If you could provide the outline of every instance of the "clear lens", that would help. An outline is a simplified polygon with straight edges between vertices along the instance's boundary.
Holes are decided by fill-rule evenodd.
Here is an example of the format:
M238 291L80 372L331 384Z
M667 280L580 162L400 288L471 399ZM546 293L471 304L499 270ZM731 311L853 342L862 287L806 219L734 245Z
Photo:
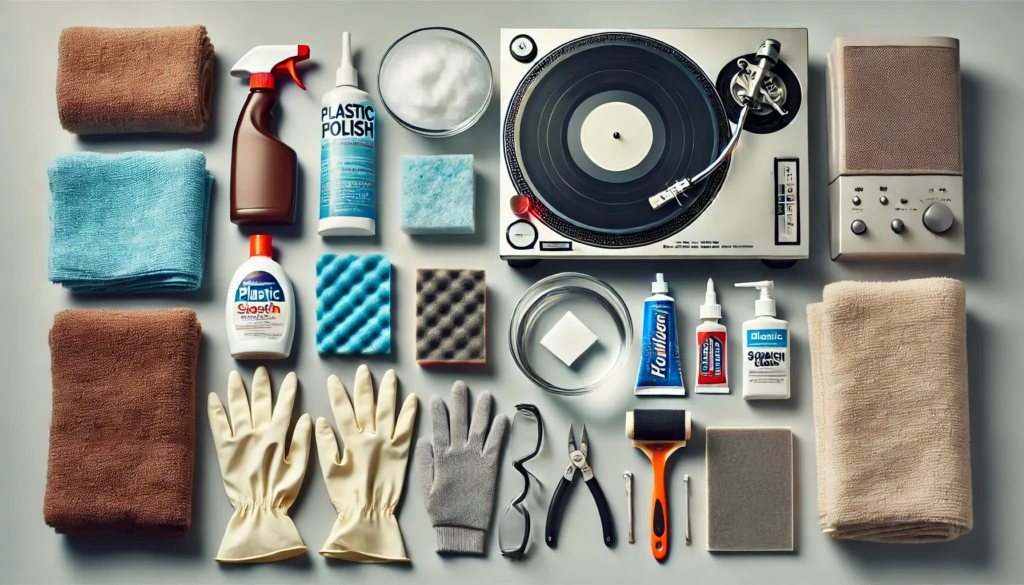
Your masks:
M535 415L528 411L518 410L513 419L509 443L509 453L513 461L524 459L534 453L538 446L539 421Z
M509 505L504 511L499 521L498 534L499 549L503 555L513 555L525 548L525 544L528 537L529 522L526 509L520 505Z

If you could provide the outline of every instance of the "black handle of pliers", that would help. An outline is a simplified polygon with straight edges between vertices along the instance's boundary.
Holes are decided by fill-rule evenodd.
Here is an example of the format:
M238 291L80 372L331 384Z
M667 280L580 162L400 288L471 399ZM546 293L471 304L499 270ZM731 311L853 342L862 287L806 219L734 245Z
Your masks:
M545 540L549 547L554 548L557 546L557 541L559 529L564 512L566 499L571 482L563 476L557 485L548 508L545 532Z
M602 489L597 481L596 476L586 483L590 490L597 506L602 525L604 542L606 546L611 547L613 543L614 531L612 517L608 503Z

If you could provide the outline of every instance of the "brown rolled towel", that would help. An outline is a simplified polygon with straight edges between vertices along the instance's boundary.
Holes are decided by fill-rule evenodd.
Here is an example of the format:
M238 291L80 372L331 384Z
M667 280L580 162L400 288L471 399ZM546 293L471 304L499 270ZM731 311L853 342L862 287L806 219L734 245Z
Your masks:
M209 121L214 73L214 48L207 35L205 27L196 25L156 28L67 27L60 36L56 93L60 121L63 128L78 135L154 132L185 133L201 132Z
M824 532L836 538L891 543L920 543L952 540L972 530L973 518L967 373L965 291L962 283L945 277L886 283L839 282L825 286L823 302L807 306L812 373L818 480L819 522Z
M53 403L44 514L45 523L64 534L129 534L177 537L187 534L191 523L195 429L195 378L201 328L194 311L187 309L130 312L95 310L67 310L56 314L50 336Z

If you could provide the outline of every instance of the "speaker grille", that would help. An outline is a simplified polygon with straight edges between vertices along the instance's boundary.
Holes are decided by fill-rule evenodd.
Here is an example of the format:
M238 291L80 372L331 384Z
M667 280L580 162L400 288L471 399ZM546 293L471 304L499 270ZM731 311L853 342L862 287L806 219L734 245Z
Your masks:
M845 166L849 172L868 174L962 174L961 145L959 50L954 48L917 46L851 46L843 50L844 84Z

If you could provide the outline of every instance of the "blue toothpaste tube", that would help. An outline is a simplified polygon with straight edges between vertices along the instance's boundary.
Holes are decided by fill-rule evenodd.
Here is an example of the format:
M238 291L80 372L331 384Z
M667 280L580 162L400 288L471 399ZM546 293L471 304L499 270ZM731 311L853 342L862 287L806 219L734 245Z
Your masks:
M663 274L659 272L652 284L652 296L645 300L644 309L641 358L634 395L686 396L681 370L677 337L674 299L667 295L668 287Z

